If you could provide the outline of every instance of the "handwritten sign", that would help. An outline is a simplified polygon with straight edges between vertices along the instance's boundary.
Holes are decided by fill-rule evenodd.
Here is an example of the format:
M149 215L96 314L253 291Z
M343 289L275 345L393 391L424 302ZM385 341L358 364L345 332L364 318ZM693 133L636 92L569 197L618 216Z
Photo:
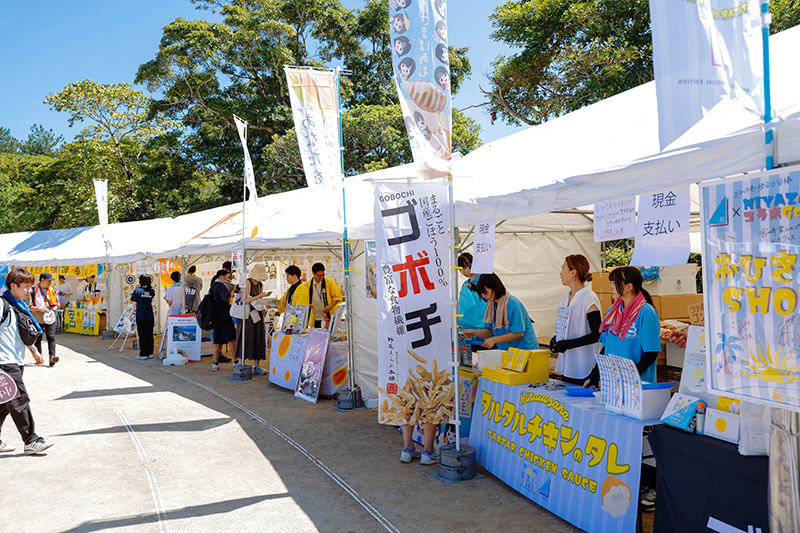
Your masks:
M700 325L704 324L704 305L702 301L698 303L692 304L687 306L689 319L692 325Z
M635 198L628 198L594 205L594 241L599 242L634 237L636 217Z
M475 225L473 251L473 262L471 272L479 274L493 273L494 261L495 233L495 222L481 223Z
M690 205L690 194L688 186L647 195L640 196L639 208L635 236L635 247L631 265L642 266L658 266L686 264L690 251L689 225Z

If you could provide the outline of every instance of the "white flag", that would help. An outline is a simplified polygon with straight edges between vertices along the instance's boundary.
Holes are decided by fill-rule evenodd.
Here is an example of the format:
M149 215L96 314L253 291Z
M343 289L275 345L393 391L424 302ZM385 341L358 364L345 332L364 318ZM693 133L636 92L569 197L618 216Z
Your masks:
M242 144L245 158L244 173L245 185L248 192L246 200L253 201L257 204L258 200L257 190L255 184L254 173L251 159L247 145L247 122L240 118L234 115L234 118L239 136Z
M726 98L736 101L746 108L763 115L763 53L759 2L738 2L728 5L716 0L650 0L654 64L658 105L659 139L662 150L688 130L719 102Z
M108 218L108 182L104 179L93 179L99 222L103 236L104 242L108 248L112 248L107 236Z

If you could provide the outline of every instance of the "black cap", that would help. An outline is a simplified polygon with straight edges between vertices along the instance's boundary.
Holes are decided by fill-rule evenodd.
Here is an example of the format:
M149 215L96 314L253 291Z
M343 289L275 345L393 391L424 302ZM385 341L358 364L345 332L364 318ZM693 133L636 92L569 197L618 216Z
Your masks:
M39 279L42 280L47 280L51 281L54 279L52 274L48 272L44 272L40 275Z

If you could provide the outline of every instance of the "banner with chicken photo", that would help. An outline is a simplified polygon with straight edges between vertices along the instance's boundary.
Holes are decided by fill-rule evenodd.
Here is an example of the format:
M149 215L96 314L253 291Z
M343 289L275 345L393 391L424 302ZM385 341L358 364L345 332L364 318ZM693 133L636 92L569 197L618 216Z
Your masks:
M450 74L447 31L447 0L389 0L390 10L390 31L393 68L406 127L409 137L415 162L429 169L447 168L440 163L450 160L452 151L451 133L452 129Z

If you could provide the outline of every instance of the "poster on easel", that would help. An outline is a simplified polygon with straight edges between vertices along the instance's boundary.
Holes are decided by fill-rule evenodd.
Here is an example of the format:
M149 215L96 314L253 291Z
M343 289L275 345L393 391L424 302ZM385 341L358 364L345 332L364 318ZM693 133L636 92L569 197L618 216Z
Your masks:
M197 322L195 315L169 315L167 323L167 357L173 352L178 353L185 352L185 356L192 362L199 362L201 359L201 352L202 332Z
M317 401L325 363L329 339L329 332L324 330L311 330L308 335L308 339L298 382L295 392L295 397L314 403L318 402Z
M135 313L132 305L129 305L121 315L113 329L114 332L131 335L135 333L136 329Z
M309 305L290 305L286 307L282 321L284 332L288 334L301 334L307 323L309 310Z

